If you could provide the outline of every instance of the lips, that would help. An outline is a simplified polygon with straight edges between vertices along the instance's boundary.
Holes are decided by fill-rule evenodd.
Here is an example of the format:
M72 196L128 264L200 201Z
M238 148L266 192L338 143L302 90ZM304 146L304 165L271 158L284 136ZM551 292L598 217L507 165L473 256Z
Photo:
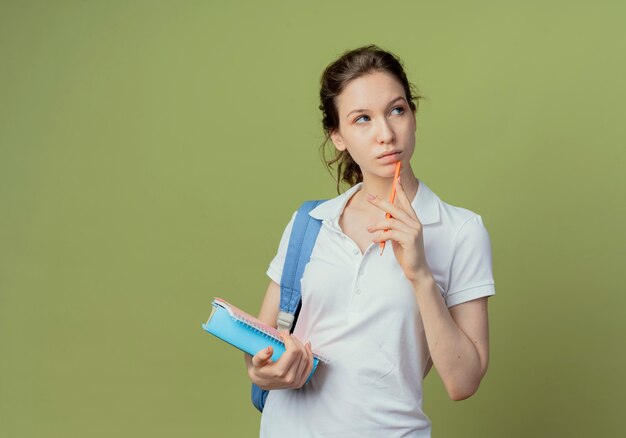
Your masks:
M377 157L379 159L390 156L400 154L401 151L390 151L392 152L387 152Z

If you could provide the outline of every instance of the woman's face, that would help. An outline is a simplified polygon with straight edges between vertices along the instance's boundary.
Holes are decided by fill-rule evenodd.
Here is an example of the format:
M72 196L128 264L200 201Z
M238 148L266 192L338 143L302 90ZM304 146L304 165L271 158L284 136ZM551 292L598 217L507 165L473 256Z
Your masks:
M365 179L369 175L381 177L393 177L396 161L402 161L402 169L409 169L409 161L414 151L416 126L415 115L408 105L402 85L393 75L381 72L373 72L349 82L336 100L339 118L339 128L330 136L334 144L339 151L347 150L353 159L359 166Z

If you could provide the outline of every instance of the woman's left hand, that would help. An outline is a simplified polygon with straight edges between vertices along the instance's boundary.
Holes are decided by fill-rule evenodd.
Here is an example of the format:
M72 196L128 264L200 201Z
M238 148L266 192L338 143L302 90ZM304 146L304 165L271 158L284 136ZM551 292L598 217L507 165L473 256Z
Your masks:
M387 230L387 232L380 232L379 236L371 241L378 243L389 240L391 241L394 253L407 278L412 282L424 277L432 275L426 260L423 240L422 225L398 179L396 190L396 205L373 195L367 195L368 201L385 212L393 216L367 228L370 233Z

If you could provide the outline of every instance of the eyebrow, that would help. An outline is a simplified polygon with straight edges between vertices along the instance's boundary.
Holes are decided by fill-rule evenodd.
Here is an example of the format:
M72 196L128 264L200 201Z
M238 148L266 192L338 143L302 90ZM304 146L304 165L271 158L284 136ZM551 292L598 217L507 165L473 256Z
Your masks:
M399 100L402 100L406 102L406 100L404 97L400 96L398 96L387 104L387 108L392 105ZM347 119L352 113L359 112L364 112L369 111L366 109L357 109L350 111L346 116Z

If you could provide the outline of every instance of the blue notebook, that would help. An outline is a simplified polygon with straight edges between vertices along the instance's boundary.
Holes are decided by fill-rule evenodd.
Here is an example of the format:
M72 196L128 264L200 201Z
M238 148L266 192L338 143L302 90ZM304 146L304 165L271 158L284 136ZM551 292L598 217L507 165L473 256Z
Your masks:
M208 332L239 349L251 355L255 355L259 351L269 346L273 347L272 361L276 361L285 351L285 347L277 330L220 298L216 297L212 303L213 308L208 320L202 327ZM313 350L313 367L307 381L311 378L319 362L328 363L328 359L318 351Z

